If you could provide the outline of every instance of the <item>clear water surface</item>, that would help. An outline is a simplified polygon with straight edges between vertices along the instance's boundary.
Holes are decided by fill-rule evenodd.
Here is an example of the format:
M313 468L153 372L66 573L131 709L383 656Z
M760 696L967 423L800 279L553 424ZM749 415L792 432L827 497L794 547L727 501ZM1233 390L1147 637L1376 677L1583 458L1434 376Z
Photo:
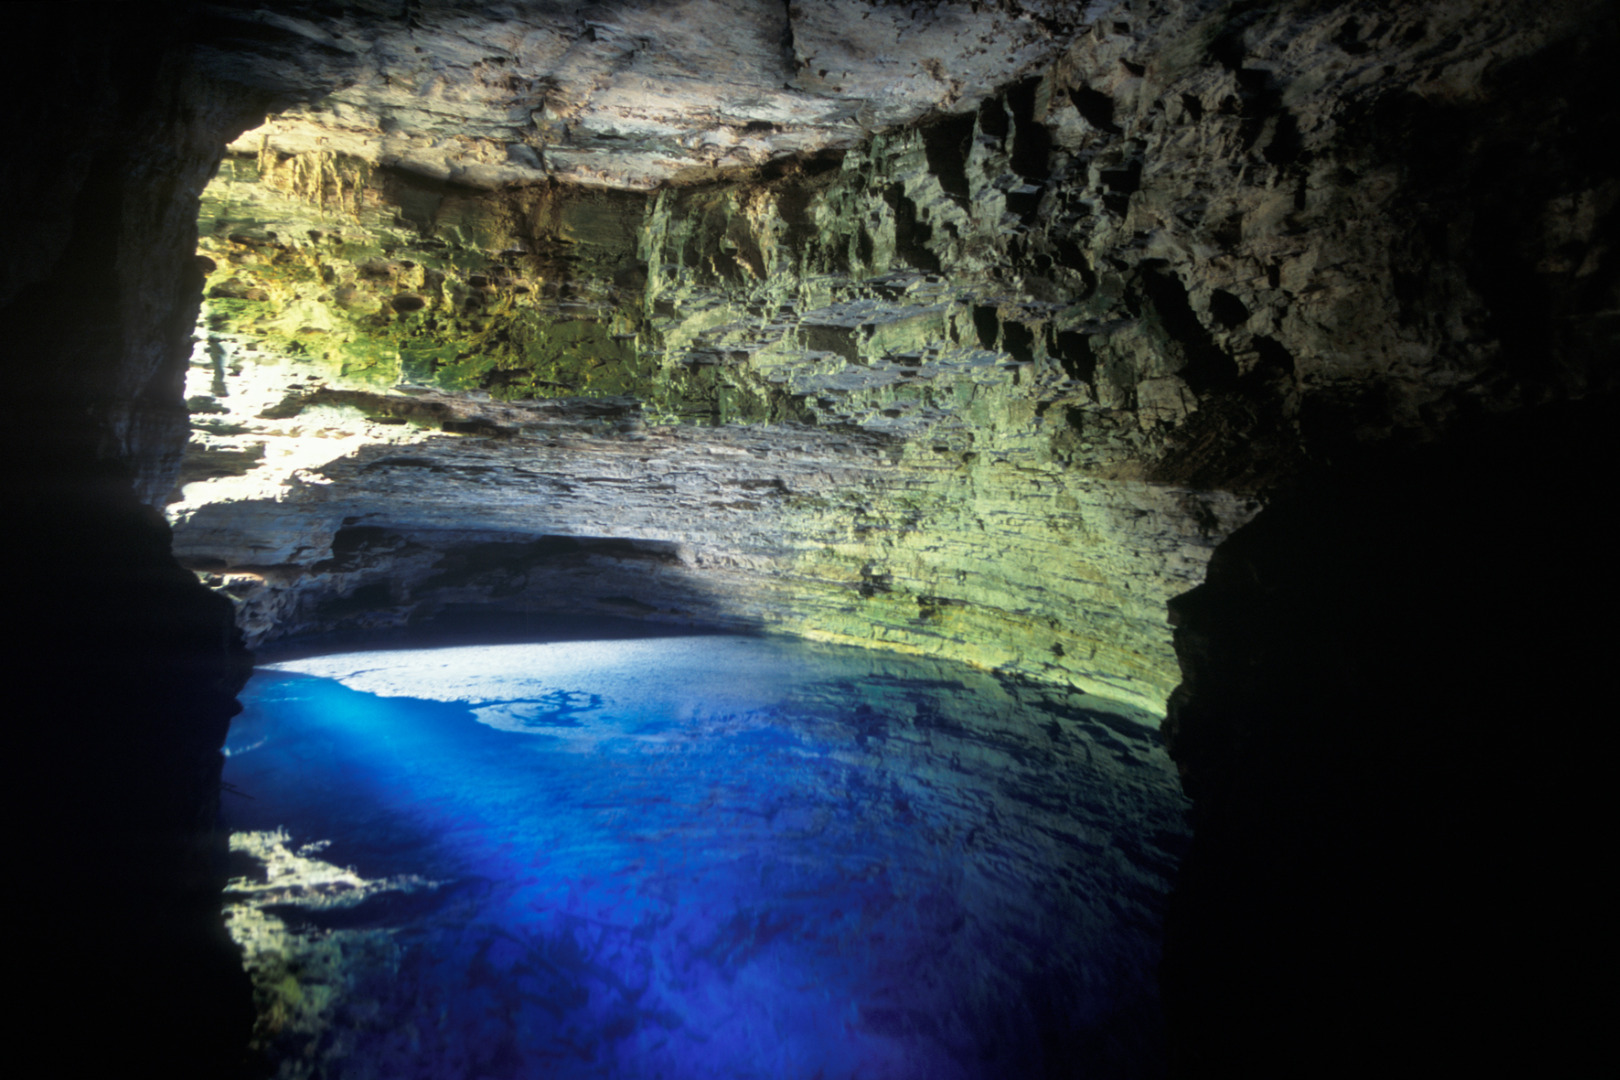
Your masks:
M336 653L265 665L251 680L228 743L226 808L237 870L228 917L259 987L259 1047L281 1077L406 1078L953 1078L1154 1076L1164 1066L1155 982L1159 933L1169 880L1185 839L1184 802L1152 727L1093 698L1012 681L950 663L764 637L692 635Z

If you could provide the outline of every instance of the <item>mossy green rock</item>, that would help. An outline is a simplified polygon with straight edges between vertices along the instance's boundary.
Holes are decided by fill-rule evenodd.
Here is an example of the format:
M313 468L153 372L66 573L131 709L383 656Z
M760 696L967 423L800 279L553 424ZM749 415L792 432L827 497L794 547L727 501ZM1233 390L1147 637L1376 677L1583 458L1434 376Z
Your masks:
M474 191L318 151L232 158L203 200L203 252L213 262L193 388L198 434L176 518L178 550L233 591L255 638L348 625L389 626L474 602L521 610L585 608L744 625L929 652L1076 684L1160 710L1177 678L1164 602L1199 582L1211 549L1302 468L1365 442L1438 438L1458 416L1564 390L1491 369L1497 346L1463 269L1411 217L1424 200L1367 121L1380 100L1379 64L1423 54L1460 102L1487 92L1477 60L1497 47L1491 26L1448 14L1334 67L1317 61L1351 25L1298 4L1260 23L1223 4L1091 28L1060 58L965 112L690 186L635 192L548 183ZM1580 235L1585 195L1544 199L1545 236ZM1245 76L1205 55L1215 46L1243 55ZM1555 292L1565 263L1530 252ZM1250 124L1249 103L1287 119Z

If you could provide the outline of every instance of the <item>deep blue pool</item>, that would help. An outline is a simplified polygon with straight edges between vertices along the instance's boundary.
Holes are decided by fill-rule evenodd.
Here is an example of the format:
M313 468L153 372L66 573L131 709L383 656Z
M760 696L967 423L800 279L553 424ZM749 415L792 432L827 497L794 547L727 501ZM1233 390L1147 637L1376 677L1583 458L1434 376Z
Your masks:
M1152 1075L1163 1068L1156 981L1159 929L1170 878L1185 838L1184 802L1152 727L1103 703L946 663L774 639L712 635L334 654L260 668L228 741L226 812L236 852L230 921L259 987L259 1048L285 1076L368 1078L644 1077L965 1078Z

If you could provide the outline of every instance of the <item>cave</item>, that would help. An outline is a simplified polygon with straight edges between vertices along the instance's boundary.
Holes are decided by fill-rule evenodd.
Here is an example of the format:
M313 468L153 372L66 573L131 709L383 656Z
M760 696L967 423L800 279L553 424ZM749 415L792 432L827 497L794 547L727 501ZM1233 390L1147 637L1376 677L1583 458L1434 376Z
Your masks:
M1361 1075L1376 1069L1567 1075L1615 1055L1601 1040L1613 959L1601 884L1605 615L1618 596L1600 495L1612 485L1620 185L1603 151L1620 137L1606 77L1620 18L1603 0L1324 4L1313 0L811 0L494 4L224 1L206 4L14 4L10 92L22 130L3 171L7 375L18 408L5 428L11 506L11 813L18 839L19 1027L65 1070L248 1076L254 992L221 916L231 860L220 818L222 750L257 648L402 636L436 625L611 617L888 650L1117 703L1153 719L1189 799L1192 836L1168 904L1159 982L1170 1076Z

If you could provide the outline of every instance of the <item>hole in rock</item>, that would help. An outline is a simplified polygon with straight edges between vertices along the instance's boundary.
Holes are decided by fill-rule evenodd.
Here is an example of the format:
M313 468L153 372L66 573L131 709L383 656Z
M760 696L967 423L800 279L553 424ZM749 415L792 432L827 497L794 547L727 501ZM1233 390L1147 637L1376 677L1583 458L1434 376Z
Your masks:
M976 305L972 312L975 329L981 347L994 350L1000 331L1000 323L995 307L987 305Z
M1091 88L1082 86L1070 89L1069 95L1077 110L1085 120L1093 126L1105 132L1116 134L1123 132L1114 121L1114 100L1107 94Z
M234 859L227 916L265 1002L255 1048L286 1076L677 1077L869 1076L935 1078L1151 1075L1163 1069L1156 975L1164 900L1186 836L1183 798L1147 720L1067 690L1021 683L953 663L778 639L712 634L649 637L616 621L571 621L549 640L292 656L260 667L229 737L225 780Z
M1007 103L1015 119L1015 126L1011 159L1012 168L1026 179L1043 180L1048 176L1052 138L1050 130L1036 119L1044 104L1039 98L1040 79L1027 79L1007 91Z
M980 107L978 114L979 129L983 134L998 139L1004 138L1010 131L1010 122L1004 105L999 100L992 98L985 101Z
M923 129L925 158L930 172L934 174L945 192L964 206L972 196L966 167L971 147L974 119L972 112L947 117Z
M1247 321L1251 314L1247 306L1237 297L1231 293L1221 289L1214 289L1211 294L1209 308L1212 316L1223 328L1232 329Z
M1004 343L1007 351L1019 363L1031 363L1034 359L1034 335L1030 328L1020 323L1009 321L1002 325Z

